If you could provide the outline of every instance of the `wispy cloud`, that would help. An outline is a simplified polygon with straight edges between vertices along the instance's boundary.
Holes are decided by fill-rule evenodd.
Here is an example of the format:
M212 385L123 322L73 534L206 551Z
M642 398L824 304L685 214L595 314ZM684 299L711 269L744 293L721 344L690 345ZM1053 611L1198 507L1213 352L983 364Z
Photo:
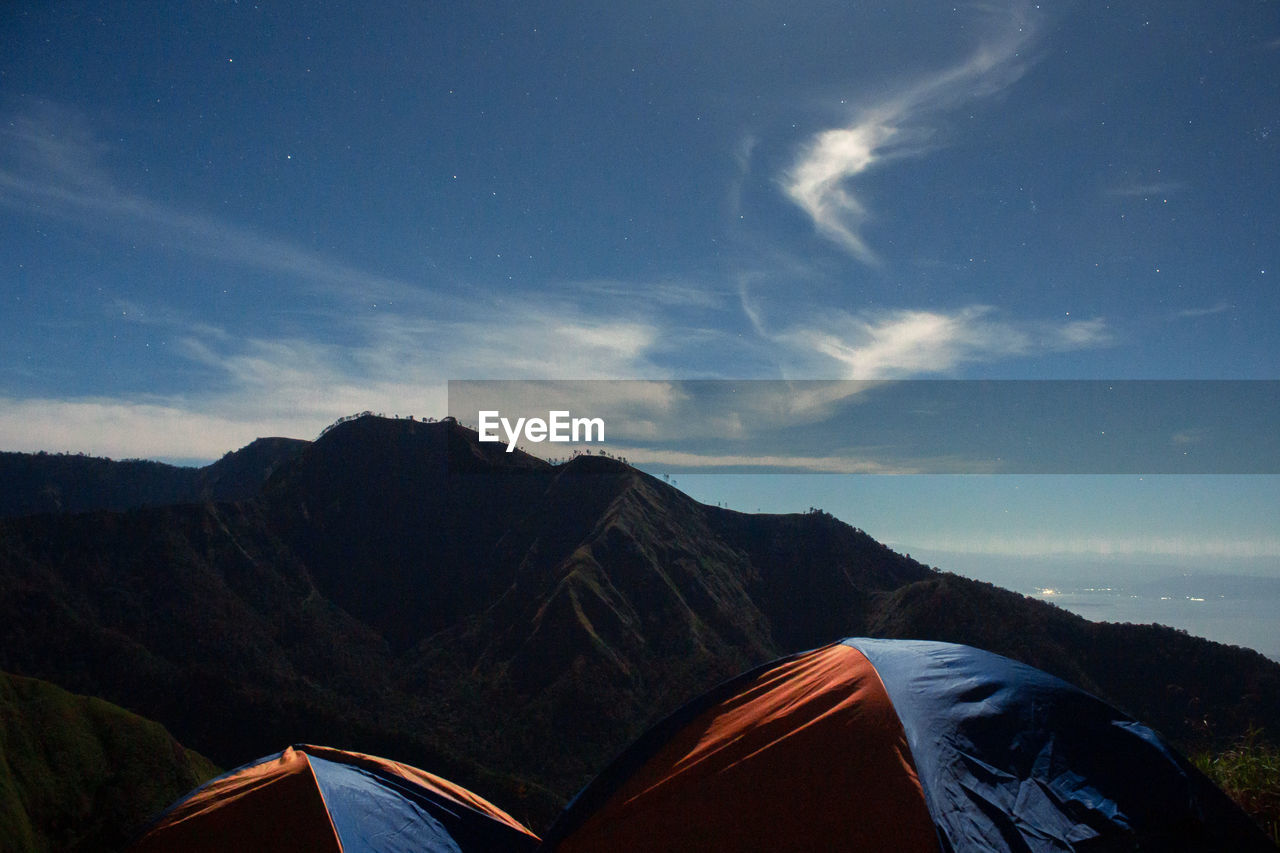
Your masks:
M215 458L264 434L308 438L341 415L367 410L390 414L441 415L446 411L446 381L451 378L598 378L640 375L659 333L650 326L566 313L555 317L528 306L497 324L476 317L424 320L392 316L365 323L363 343L335 344L299 338L241 339L225 330L195 325L170 331L178 334L176 351L214 376L207 389L169 395L141 394L64 398L0 399L0 447L9 450L69 450L116 457Z
M1107 195L1132 198L1165 197L1186 190L1188 185L1180 181L1159 180L1146 182L1126 184L1109 188L1105 191Z
M1003 90L1019 78L1026 67L1022 52L1031 38L1033 29L1027 4L1017 4L984 14L984 22L993 31L962 62L906 86L898 94L878 99L860 111L851 123L819 132L805 144L795 164L780 179L786 195L809 215L818 231L868 265L878 264L878 256L862 235L862 228L872 215L851 184L855 178L888 159L917 155L935 143L921 121L924 117Z
M615 454L624 456L630 464L645 466L668 466L676 470L757 469L796 473L902 475L919 473L920 469L913 466L887 463L873 459L835 455L823 456L735 453L714 454L618 445ZM967 473L976 473L969 469L965 469Z
M239 420L233 415L211 410L182 398L154 401L86 397L72 400L42 398L0 399L0 438L6 450L33 452L39 450L81 452L117 458L215 459L230 450L236 449L261 436L309 437L315 434L317 425L293 413L281 420L273 420L261 412L252 412L249 420Z
M890 122L898 118L893 109L883 109L864 118L854 126L824 131L810 142L801 159L786 177L786 192L813 220L818 229L865 263L874 264L879 260L859 233L868 216L867 209L847 184L850 179L870 168L873 163L882 158L885 145L899 132Z
M540 308L531 307L506 321L496 323L489 319L451 324L450 348L457 348L461 357L449 360L456 365L454 376L503 378L624 378L637 377L653 370L646 367L648 355L659 342L659 330L651 324L594 317L557 315Z
M598 279L571 283L568 288L589 297L603 297L613 302L642 303L679 308L724 308L728 294L716 286L705 282L670 280L650 282L642 282L607 279Z
M368 409L390 413L443 414L447 378L616 378L658 373L649 356L668 343L650 312L616 310L627 288L620 283L598 283L595 299L586 299L570 285L557 297L471 291L464 297L441 292L437 282L414 281L355 266L246 227L122 189L102 162L105 151L81 113L44 103L24 115L10 116L0 130L0 204L132 241L148 240L169 250L270 274L280 302L301 294L325 330L249 336L195 320L177 305L120 300L121 317L163 328L176 353L201 370L202 386L177 395L119 392L110 397L7 399L0 415L0 445L8 449L66 449L116 456L215 457L267 432L306 438L340 415ZM716 300L690 283L659 282L649 289L659 307L712 307ZM350 303L383 305L386 310L351 312Z
M1227 538L1193 535L1116 536L1076 535L1065 537L1050 534L1004 535L996 534L988 536L963 536L928 538L913 542L913 549L933 551L942 554L978 554L1021 557L1071 557L1132 558L1149 557L1172 558L1280 558L1280 537Z
M729 306L730 287L678 276L642 286L611 280L566 283L552 295L471 292L466 298L441 293L437 288L343 262L248 228L122 189L100 162L103 148L77 114L50 107L11 120L0 132L6 144L0 164L0 203L130 239L155 239L168 247L273 275L272 280L306 295L323 328L262 329L250 334L197 320L181 306L131 300L120 305L130 319L161 327L174 350L197 370L201 383L178 395L118 391L73 399L50 394L4 400L0 418L0 448L78 450L116 456L215 457L266 433L308 437L339 416L363 410L422 415L443 413L447 378L574 379L671 376L710 375L728 365L749 376L779 376L778 364L798 361L809 375L880 379L947 372L967 363L1104 344L1109 337L1102 320L1056 325L1000 320L991 308L970 307L952 311L905 310L857 314L828 311L770 329L766 310L749 298L745 278L740 293L746 336L718 323L697 325L689 317L722 315ZM907 117L954 85L969 93L982 87L977 69L995 67L1000 61L985 55L901 99ZM850 396L848 387L813 392L786 411L775 412L766 404L743 415L743 424L818 417ZM350 312L350 300L395 302L391 310ZM782 270L788 280L812 274L812 264ZM743 426L712 424L717 435L732 435ZM843 181L833 177L830 192L844 193ZM884 150L872 147L868 157L884 157Z
M422 289L414 283L348 264L236 224L123 190L99 162L104 148L83 116L70 109L44 102L28 113L9 117L0 131L5 157L0 166L0 204L164 247L232 265L285 276L313 291L356 300L423 297Z
M1230 303L1224 302L1220 302L1210 307L1202 308L1185 309L1178 311L1172 316L1176 319L1192 319L1224 313L1233 310L1235 306Z
M542 417L551 409L590 413L610 423L610 441L658 443L690 443L708 440L741 442L792 434L796 428L829 420L841 407L859 402L858 398L882 384L877 382L757 380L693 380L555 381L463 381L450 383L450 413L473 424L479 410L496 409L511 417Z
M1058 351L1099 347L1112 340L1103 320L1097 319L1059 324L999 320L990 306L970 306L951 312L916 310L904 310L833 316L820 326L800 326L779 336L800 350L814 351L839 365L844 376L853 379L901 378L909 376L945 374L967 364Z
M1203 443L1207 438L1209 434L1209 430L1202 428L1190 428L1192 429L1183 430L1176 432L1170 437L1170 444L1177 446L1185 446L1199 444Z

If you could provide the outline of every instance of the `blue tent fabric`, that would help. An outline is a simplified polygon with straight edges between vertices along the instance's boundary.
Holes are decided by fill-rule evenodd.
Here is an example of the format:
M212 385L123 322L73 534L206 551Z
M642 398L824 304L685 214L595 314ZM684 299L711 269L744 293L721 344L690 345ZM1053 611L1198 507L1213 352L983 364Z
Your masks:
M856 638L843 641L864 654L876 668L903 724L943 850L1229 850L1274 849L1232 802L1150 730L1100 700L1043 671L985 651L949 643Z
M462 853L462 849L435 814L443 811L457 823L456 814L448 814L447 807L431 798L428 792L414 785L362 768L310 756L309 760L344 853L416 853Z
M910 840L911 849L986 853L990 851L1276 851L1275 847L1235 804L1151 730L1101 700L1043 671L979 649L942 642L854 638L783 658L732 679L691 702L648 731L578 794L547 833L542 849L573 853L642 853L686 849L698 826L731 827L714 849L735 851L884 850L908 847L908 819L921 831ZM879 738L901 737L910 759L887 770L912 774L917 781L918 811L898 810L845 786L829 785L822 804L854 821L883 825L896 846L851 841L871 836L859 823L826 822L821 837L795 832L795 793L828 784L832 758L858 764ZM878 724L863 700L828 710L822 683L791 678L807 668L791 666L818 657L836 666L820 670L836 684L869 670L878 679L896 724ZM741 774L768 752L779 758L754 782L767 796L752 798L751 814L744 814L744 797L715 794L731 787L711 774ZM836 721L842 745L800 733L817 720ZM888 775L882 770L874 783L887 790ZM751 825L753 834L732 833L738 825ZM788 719L797 721L792 734L779 724ZM769 749L757 747L762 732ZM786 701L765 704L763 696Z
M533 853L540 840L517 820L478 795L441 777L402 763L351 751L301 744L239 767L205 784L167 809L131 847L139 853L254 851L328 853Z

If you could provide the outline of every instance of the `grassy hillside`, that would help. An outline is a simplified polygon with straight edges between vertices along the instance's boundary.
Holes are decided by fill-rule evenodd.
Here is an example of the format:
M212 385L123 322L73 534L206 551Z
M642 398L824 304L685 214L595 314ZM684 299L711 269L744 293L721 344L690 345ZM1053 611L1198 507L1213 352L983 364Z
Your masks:
M43 681L0 673L0 851L93 851L120 849L155 813L192 788L218 772L208 760L178 744L163 727L102 700L76 695Z
M1217 753L1208 751L1197 754L1194 761L1198 768L1227 793L1247 813L1261 826L1274 843L1280 846L1280 749L1263 741L1255 730L1230 749Z

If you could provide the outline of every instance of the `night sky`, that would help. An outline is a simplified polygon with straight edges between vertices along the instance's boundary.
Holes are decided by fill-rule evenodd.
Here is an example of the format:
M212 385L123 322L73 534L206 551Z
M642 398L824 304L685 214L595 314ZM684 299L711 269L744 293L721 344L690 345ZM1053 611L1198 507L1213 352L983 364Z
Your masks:
M0 10L0 448L207 461L265 434L311 438L335 418L362 410L441 415L447 378L747 378L1280 379L1280 3L1270 0L1009 3L861 2L428 3L17 3ZM1280 499L1272 477L1238 490L1212 486L1214 500L1245 491L1264 508L1254 527L1230 532L1276 564ZM1142 522L1187 529L1156 502ZM1111 486L1074 499L1084 519ZM748 508L753 486L722 487Z

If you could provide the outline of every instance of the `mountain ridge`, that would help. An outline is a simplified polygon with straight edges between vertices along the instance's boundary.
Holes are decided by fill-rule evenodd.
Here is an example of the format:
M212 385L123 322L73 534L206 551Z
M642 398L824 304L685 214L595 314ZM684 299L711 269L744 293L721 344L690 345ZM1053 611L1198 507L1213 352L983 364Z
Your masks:
M856 634L967 642L1041 667L1107 698L1185 747L1232 740L1254 726L1280 732L1280 666L1259 655L1153 626L1101 625L1016 593L923 566L827 514L751 515L701 504L667 484L612 458L585 454L558 466L488 443L457 423L358 418L337 425L269 468L256 495L238 500L0 519L0 667L109 699L166 725L180 740L228 767L302 740L386 755L456 778L537 826L645 726L722 680L774 657Z
M81 454L0 452L0 481L6 485L0 492L0 519L45 513L69 513L102 510L123 511L136 508L208 501L235 501L254 497L274 469L298 454L309 442L297 439L275 437L260 438L206 466L194 469L151 460L135 459L120 461Z

